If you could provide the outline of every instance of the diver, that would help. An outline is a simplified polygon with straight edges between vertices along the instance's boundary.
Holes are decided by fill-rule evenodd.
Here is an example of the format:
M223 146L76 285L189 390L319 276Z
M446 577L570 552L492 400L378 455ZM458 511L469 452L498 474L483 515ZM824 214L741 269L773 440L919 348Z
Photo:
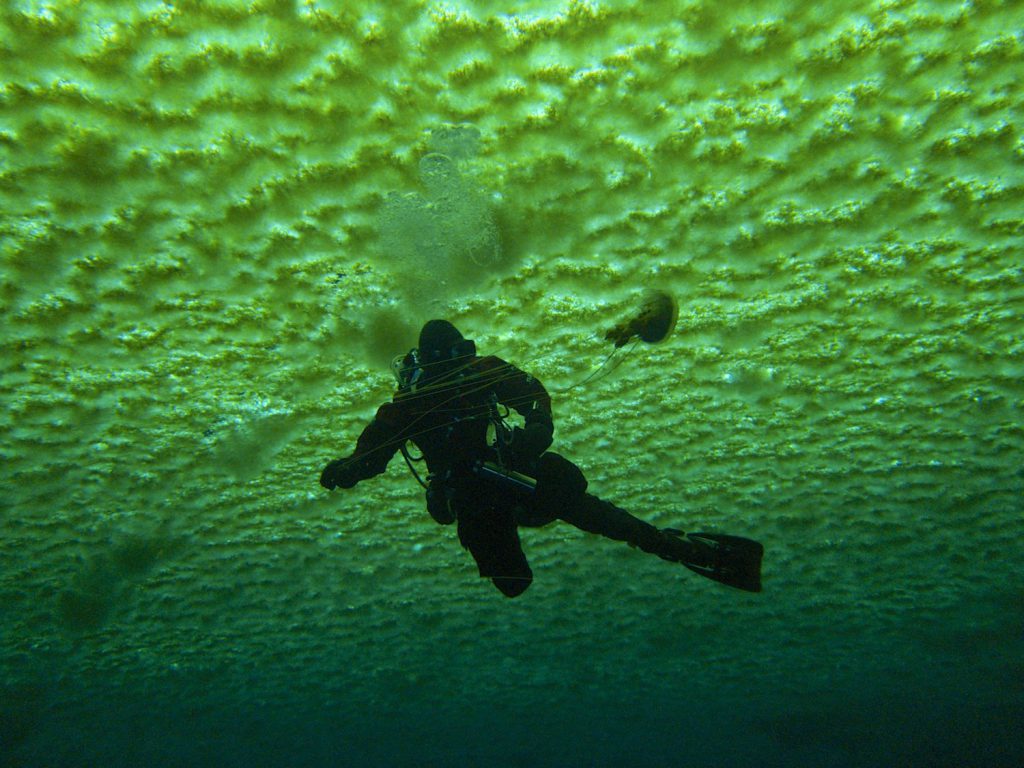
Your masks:
M521 545L518 527L540 527L559 520L683 565L704 576L736 588L754 592L761 590L760 571L763 548L759 543L741 537L660 529L587 492L588 483L579 467L548 449L554 440L551 398L537 379L495 356L477 356L474 342L465 338L448 320L431 320L422 327L417 347L392 364L399 384L392 401L382 405L362 432L351 455L326 464L319 481L325 489L348 488L384 472L391 458L400 450L414 475L426 488L426 509L439 525L456 524L459 541L473 556L482 577L489 578L504 595L514 598L526 591L534 577ZM512 409L522 417L523 427L508 425ZM413 464L422 459L428 475L425 482ZM414 458L406 445L411 441L421 455Z

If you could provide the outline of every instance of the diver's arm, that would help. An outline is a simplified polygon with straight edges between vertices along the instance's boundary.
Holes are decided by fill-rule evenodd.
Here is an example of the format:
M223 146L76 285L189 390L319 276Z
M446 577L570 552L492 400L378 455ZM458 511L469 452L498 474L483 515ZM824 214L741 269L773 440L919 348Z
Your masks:
M390 460L404 442L398 436L402 431L404 425L401 418L401 410L392 403L386 403L380 407L373 421L366 426L358 439L355 451L348 457L336 459L327 464L321 474L320 485L332 491L335 487L352 488L360 481L371 478L384 472Z
M499 360L498 362L506 368L495 389L499 402L515 410L524 417L524 429L514 431L514 451L528 457L535 458L544 452L553 442L553 423L551 401L549 394L539 380L512 365Z

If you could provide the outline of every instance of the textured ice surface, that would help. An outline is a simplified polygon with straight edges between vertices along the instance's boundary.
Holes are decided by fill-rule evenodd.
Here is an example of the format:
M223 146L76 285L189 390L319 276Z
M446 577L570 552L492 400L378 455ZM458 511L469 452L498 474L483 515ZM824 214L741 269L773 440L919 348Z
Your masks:
M218 2L212 3L0 3L0 457L0 752L21 765L560 765L875 766L1022 765L1022 564L1024 301L1021 9L1010 0L610 3ZM767 544L764 594L734 595L670 565L558 525L523 534L538 581L522 599L508 602L482 581L450 530L433 525L399 460L380 479L347 493L324 494L315 482L323 462L345 452L392 386L386 360L413 345L420 320L445 314L479 343L561 388L581 378L609 351L599 337L652 286L680 299L677 332L594 385L555 398L556 448L584 466L594 491L660 524L752 535Z

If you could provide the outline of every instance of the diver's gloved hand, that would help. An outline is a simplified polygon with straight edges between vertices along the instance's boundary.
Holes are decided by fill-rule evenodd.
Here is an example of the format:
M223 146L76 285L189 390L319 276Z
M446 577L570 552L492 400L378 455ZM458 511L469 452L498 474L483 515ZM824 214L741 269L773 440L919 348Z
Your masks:
M511 442L512 453L518 463L532 465L550 446L552 442L552 430L549 425L537 422L527 424L524 428L514 427Z
M357 463L345 458L329 462L321 473L320 483L325 489L332 490L337 487L348 489L354 487L361 478L358 473L359 467Z

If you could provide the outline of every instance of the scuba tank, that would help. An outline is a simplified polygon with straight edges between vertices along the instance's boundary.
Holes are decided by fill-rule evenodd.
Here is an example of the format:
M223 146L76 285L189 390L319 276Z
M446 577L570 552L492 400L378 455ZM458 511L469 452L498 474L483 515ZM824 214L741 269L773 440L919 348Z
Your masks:
M512 454L513 430L506 421L508 410L502 415L495 393L491 393L488 416L494 431L494 441L491 446L497 455L497 461L479 461L473 465L473 471L476 476L496 483L520 496L532 496L536 485L535 479L512 469L513 456Z

